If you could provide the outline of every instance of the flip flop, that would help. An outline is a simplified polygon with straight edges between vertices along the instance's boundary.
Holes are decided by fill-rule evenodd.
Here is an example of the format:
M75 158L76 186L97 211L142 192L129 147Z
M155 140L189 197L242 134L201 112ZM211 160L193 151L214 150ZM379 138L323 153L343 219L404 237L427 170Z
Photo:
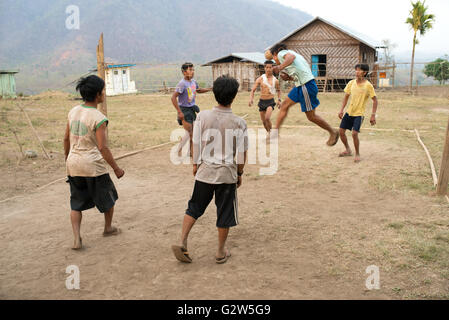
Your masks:
M187 263L191 263L192 261L192 260L189 255L189 252L184 247L180 246L173 245L171 248L177 260L181 262Z
M103 235L104 237L113 236L117 235L121 233L121 229L117 228L114 227L112 231L108 232L104 232Z
M337 131L335 138L336 139L332 142L329 141L331 141L329 137L329 139L327 143L328 146L335 146L337 143L339 139L339 132Z
M339 155L339 157L348 157L352 156L352 153L349 153L345 151L346 152L341 152Z
M231 255L231 254L227 249L226 251L226 255L224 257L220 258L217 258L216 256L215 260L217 264L222 264L226 263L228 259Z

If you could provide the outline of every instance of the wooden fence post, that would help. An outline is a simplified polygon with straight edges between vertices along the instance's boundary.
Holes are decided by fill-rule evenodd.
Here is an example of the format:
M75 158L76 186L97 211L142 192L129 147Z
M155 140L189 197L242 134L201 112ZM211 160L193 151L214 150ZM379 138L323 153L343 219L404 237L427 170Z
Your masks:
M106 83L105 72L104 49L103 34L104 33L101 33L98 45L97 46L97 68L98 76L104 80ZM106 97L105 95L105 100L100 105L99 111L100 110L106 117L107 115L107 108Z
M439 173L437 189L437 194L440 195L446 195L449 181L449 121L447 126L445 143L444 147L442 160Z

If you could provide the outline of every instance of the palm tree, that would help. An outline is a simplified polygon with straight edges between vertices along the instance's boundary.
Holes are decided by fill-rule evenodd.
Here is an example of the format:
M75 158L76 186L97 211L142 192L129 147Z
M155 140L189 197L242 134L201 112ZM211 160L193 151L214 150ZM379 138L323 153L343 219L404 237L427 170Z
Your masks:
M423 1L417 0L416 2L412 2L412 8L410 11L410 16L407 18L406 23L409 24L414 33L413 42L412 60L411 64L410 87L410 91L412 90L413 82L413 74L415 54L415 46L419 43L417 37L419 31L419 35L424 35L428 30L432 28L435 20L435 15L431 14L427 12L428 7L425 6L425 0Z

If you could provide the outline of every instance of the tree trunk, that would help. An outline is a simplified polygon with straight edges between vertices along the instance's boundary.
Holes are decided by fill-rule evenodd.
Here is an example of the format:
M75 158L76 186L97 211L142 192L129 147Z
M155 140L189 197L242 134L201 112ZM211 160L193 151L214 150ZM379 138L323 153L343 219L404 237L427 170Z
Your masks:
M412 58L411 64L410 81L410 88L409 86L410 92L412 92L413 86L413 80L414 62L415 55L416 37L416 30L414 33L413 43Z

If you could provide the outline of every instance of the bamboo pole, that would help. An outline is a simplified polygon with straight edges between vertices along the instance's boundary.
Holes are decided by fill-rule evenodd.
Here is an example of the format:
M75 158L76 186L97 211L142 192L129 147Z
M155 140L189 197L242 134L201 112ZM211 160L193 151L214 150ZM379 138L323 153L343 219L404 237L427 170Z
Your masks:
M25 115L29 125L34 133L47 159L51 159L50 158L40 138L31 121L31 120L25 110L21 105L19 101L19 104L17 104L18 107Z
M437 185L438 181L433 161L428 150L425 145L422 141L420 137L419 133L417 129L415 129L415 132L419 143L420 143L424 150L427 156L430 166L431 169L434 186L435 188Z
M179 141L170 141L172 142L168 142L161 144L153 146L140 150L128 153L115 158L115 160L119 160L124 158L138 154L146 151L155 149L164 146L176 143ZM68 178L64 177L55 180L36 189L38 190L38 191L56 183L64 180ZM16 196L2 200L1 199L0 203L2 203L21 197L25 196L23 195L18 195L20 196Z

